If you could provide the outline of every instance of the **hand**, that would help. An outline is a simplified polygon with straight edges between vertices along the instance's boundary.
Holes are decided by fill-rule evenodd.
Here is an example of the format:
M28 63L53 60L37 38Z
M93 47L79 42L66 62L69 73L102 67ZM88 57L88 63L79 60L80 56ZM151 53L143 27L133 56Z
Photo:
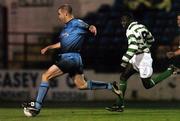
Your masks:
M45 48L41 49L41 54L45 54L48 49L46 46Z
M94 34L95 37L97 34L97 30L95 26L93 25L92 24L89 28L89 31Z
M171 58L175 56L175 53L173 52L167 52L166 54L168 58Z

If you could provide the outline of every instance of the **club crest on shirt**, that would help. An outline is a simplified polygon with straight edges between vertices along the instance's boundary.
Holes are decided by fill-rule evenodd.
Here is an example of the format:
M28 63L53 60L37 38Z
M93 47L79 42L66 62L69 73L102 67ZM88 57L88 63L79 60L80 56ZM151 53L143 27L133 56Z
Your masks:
M62 37L66 37L70 35L66 32L65 32L61 34Z

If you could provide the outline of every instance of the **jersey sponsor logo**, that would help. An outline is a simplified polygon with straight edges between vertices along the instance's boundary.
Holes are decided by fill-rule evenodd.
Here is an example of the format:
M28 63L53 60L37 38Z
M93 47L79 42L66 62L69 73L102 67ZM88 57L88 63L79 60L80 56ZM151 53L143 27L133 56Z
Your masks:
M66 37L69 36L69 33L65 32L61 34L62 37Z

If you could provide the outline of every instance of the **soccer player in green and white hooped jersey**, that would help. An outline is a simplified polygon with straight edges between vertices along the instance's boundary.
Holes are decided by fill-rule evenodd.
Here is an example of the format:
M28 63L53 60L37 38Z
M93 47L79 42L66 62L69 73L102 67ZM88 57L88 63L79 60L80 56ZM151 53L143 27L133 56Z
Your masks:
M122 58L122 62L121 64L122 70L123 70L121 74L120 79L119 87L122 92L121 93L118 97L117 103L110 107L106 107L107 110L111 111L122 112L124 109L124 98L127 85L127 81L131 75L132 76L134 73L138 72L142 81L144 87L147 89L154 87L157 84L168 77L174 72L175 68L174 66L170 66L167 70L159 75L155 78L151 77L153 73L152 62L153 61L151 57L150 47L155 40L150 31L143 25L138 23L139 22L134 21L133 16L129 13L124 13L121 18L121 22L122 26L126 29L126 35L128 39L128 47L127 51Z

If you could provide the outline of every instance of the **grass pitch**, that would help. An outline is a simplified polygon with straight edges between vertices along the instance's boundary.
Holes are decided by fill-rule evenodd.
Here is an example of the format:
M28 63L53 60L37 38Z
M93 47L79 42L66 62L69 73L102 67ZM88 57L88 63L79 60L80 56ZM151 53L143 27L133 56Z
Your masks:
M44 108L38 116L29 118L24 116L22 108L0 108L0 121L180 121L180 109L172 109L168 108L164 109L158 108L160 109L154 108L156 109L144 108L140 109L139 107L138 109L132 108L126 108L126 109L123 113L121 112L109 112L102 108Z

